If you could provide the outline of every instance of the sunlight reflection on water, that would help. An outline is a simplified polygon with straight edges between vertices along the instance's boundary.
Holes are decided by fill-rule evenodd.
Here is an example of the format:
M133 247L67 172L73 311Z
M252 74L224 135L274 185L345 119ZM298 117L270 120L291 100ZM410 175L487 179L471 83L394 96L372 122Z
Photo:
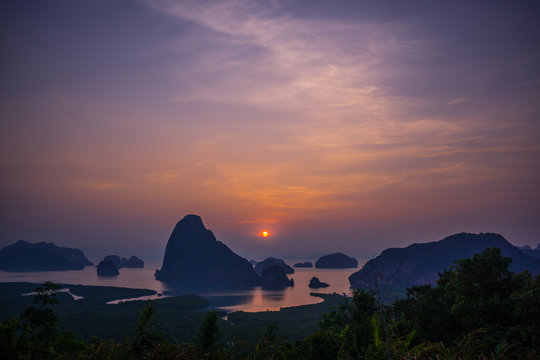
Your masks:
M331 269L295 268L295 273L287 276L294 279L295 286L282 289L264 289L260 287L242 290L219 290L197 291L196 293L209 299L213 307L218 307L228 311L245 311L252 312L256 311L277 310L283 307L311 304L321 302L322 298L310 296L310 292L326 293L351 294L348 280L348 276L359 269ZM0 271L0 282L28 282L41 284L47 281L51 281L60 284L74 284L136 288L156 290L159 294L170 295L193 293L186 289L178 289L154 279L154 272L161 264L150 264L142 268L122 268L119 275L115 277L98 277L94 265L81 270L41 272L12 272ZM317 276L319 280L330 284L328 288L310 289L308 285L310 280L313 276ZM156 295L148 297L142 297L137 300L155 299L160 297ZM300 260L285 261L291 265Z

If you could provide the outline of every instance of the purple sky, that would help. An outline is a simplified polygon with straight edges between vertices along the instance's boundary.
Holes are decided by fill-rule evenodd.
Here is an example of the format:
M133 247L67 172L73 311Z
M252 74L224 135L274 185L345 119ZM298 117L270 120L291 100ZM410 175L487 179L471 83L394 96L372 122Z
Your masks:
M186 213L197 213L217 237L246 258L309 256L337 251L368 258L388 247L438 240L456 232L498 232L517 245L540 243L540 7L536 1L372 1L145 1L40 1L10 0L1 2L0 165L1 214L0 247L22 239L32 242L45 241L81 249L95 262L106 254L136 255L148 261L160 261L171 229ZM265 239L256 234L264 229L273 234Z

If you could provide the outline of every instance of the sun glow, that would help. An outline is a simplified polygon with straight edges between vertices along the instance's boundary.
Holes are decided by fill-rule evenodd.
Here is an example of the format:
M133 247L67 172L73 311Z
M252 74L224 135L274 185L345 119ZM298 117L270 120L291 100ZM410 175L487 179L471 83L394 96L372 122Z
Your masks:
M260 234L260 236L265 237L267 237L271 234L267 231L262 231Z

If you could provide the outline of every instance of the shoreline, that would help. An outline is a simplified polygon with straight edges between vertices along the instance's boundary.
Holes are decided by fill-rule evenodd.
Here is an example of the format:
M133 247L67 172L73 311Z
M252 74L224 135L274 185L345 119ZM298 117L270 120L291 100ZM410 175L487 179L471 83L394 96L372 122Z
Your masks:
M104 302L105 305L116 305L127 302L145 301L150 300L152 301L183 296L197 296L205 299L209 302L209 306L200 311L212 310L216 310L224 312L228 314L235 312L255 313L274 312L278 312L284 309L288 309L303 306L308 306L323 303L328 295L336 295L343 296L336 293L331 294L310 292L310 296L321 299L313 303L274 307L267 307L264 309L252 311L248 310L240 310L228 309L227 303L231 303L231 299L236 295L214 295L206 296L203 294L192 293L178 294L171 294L161 293L150 289L97 285L68 284L60 283L58 293L65 293L71 296L74 301L85 299L85 296L78 294L76 289L86 288L91 291L91 289L112 290L122 291L126 290L133 291L137 296L139 291L146 294L139 296L115 298ZM0 282L0 290L3 285L12 286L19 286L23 287L27 286L40 287L43 283L23 282ZM35 295L34 291L21 293L20 296L28 296Z

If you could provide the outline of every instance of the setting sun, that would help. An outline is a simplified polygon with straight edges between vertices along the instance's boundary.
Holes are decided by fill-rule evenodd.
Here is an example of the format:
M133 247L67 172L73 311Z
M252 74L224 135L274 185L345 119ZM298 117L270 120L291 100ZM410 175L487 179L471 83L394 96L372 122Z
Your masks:
M270 235L268 231L263 231L259 234L263 237L268 237Z

